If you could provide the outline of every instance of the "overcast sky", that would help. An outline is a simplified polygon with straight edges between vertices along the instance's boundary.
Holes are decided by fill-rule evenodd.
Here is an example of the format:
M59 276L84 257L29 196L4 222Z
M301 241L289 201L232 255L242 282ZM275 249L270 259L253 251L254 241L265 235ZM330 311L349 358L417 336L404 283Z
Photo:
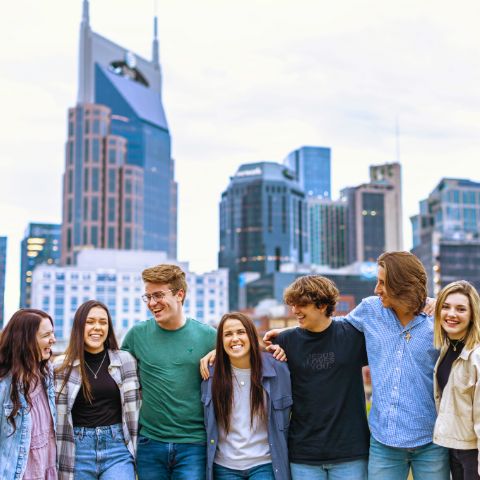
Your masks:
M405 248L411 248L409 216L417 212L419 200L426 197L442 177L460 177L480 181L480 2L476 0L402 0L340 0L336 2L320 0L158 0L160 55L164 78L163 99L171 134L179 192L179 259L190 261L192 269L199 272L217 268L219 198L240 163L282 160L290 151L306 144L332 147L332 182L334 199L341 188L368 181L368 166L397 160L395 125L398 117L400 157L403 168L403 187ZM61 176L63 172L67 109L76 104L77 62L81 0L17 0L3 6L0 22L1 97L0 160L0 235L8 235L6 318L17 308L19 283L19 243L28 222L61 222ZM145 57L151 58L154 0L90 0L91 29Z

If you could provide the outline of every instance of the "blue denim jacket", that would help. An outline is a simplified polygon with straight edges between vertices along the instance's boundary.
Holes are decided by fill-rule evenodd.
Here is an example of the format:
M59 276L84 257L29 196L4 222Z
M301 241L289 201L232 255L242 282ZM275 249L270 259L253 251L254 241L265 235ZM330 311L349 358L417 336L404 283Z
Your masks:
M268 421L267 430L273 469L276 480L290 480L290 474L287 441L292 399L290 376L287 364L277 361L268 353L262 353L263 375L262 383L266 393L268 401L267 405ZM210 378L202 383L202 401L204 405L204 417L207 435L207 480L213 480L213 466L218 440L218 430L211 393L213 368L210 370Z
M7 376L0 380L0 406L2 409L0 413L0 480L19 480L23 477L26 467L30 448L31 436L31 416L24 396L20 394L21 407L15 418L16 430L12 435L13 427L7 419L13 408L13 404L10 397L11 381L11 377ZM45 384L50 410L55 428L56 421L55 398L53 379L53 371L50 369L50 373L46 380Z

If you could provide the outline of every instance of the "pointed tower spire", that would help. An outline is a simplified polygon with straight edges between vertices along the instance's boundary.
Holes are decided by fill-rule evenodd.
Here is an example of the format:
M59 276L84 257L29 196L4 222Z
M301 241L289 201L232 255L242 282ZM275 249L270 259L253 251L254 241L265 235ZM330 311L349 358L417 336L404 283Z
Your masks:
M79 59L78 76L78 86L77 103L87 103L93 101L93 89L92 56L92 33L89 22L89 0L83 0L82 9L82 20L80 26Z
M82 23L89 25L89 4L88 0L83 0L82 19Z
M154 37L152 45L152 61L155 65L159 66L159 52L158 31L158 23L157 15L155 15L154 18Z

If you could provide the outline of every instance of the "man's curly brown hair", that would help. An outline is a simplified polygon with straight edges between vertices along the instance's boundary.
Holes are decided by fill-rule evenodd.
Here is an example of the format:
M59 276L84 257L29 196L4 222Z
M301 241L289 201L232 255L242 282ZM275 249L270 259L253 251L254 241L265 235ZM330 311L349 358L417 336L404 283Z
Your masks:
M325 314L329 317L333 314L337 302L339 297L339 291L334 283L327 278L319 275L309 275L300 277L294 281L291 285L287 287L284 293L284 300L287 305L292 306L304 306L309 304L313 304L318 308L326 306Z

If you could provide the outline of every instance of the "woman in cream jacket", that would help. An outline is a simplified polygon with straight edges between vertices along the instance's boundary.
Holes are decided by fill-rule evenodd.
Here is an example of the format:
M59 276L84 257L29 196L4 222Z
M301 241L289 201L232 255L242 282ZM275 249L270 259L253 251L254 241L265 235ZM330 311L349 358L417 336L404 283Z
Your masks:
M466 281L456 281L443 288L438 297L435 310L434 342L436 347L441 349L434 373L434 388L438 417L435 425L433 442L449 448L452 480L471 480L480 479L479 449L480 445L480 298L474 287Z

